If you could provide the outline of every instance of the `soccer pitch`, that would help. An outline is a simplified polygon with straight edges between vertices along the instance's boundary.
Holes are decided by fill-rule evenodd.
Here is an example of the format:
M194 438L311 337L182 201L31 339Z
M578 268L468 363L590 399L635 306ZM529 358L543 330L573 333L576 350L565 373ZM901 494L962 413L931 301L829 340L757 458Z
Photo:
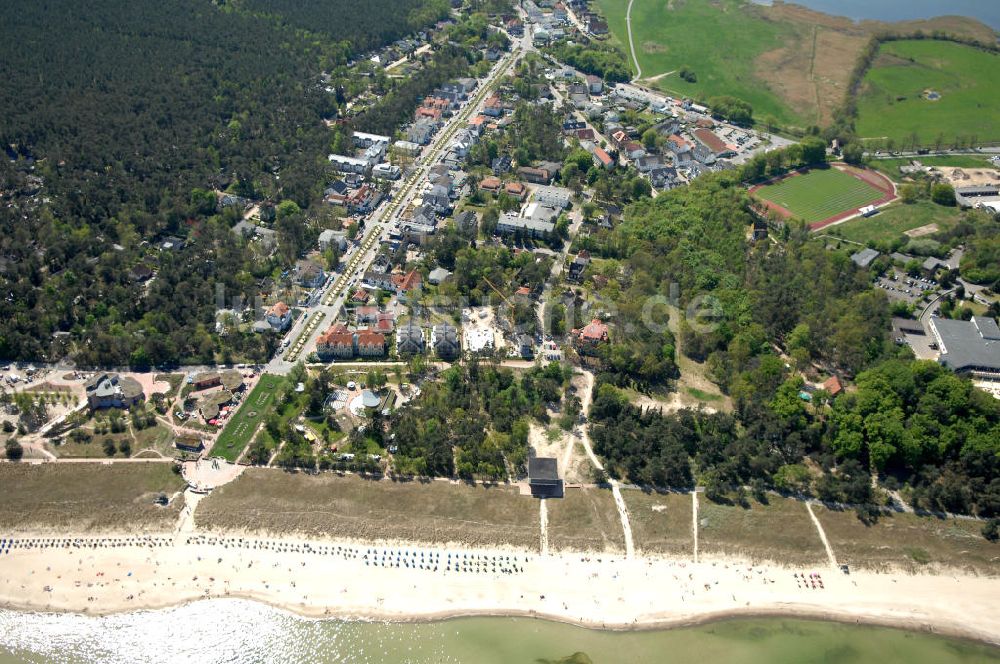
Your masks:
M864 181L834 168L820 170L813 170L801 175L797 175L760 188L754 194L761 199L771 202L786 209L795 217L800 218L809 223L821 221L880 200L885 196L883 192Z

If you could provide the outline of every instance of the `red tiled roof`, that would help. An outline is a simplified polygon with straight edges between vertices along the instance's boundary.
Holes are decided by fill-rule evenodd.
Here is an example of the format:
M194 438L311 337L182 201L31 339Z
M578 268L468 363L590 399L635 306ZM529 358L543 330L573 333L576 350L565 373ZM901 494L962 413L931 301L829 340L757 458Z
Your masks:
M516 290L515 295L521 296L525 296L530 295L531 291L527 286L522 286Z
M510 194L518 197L523 196L526 192L526 188L524 184L519 182L508 182L505 187L505 191Z
M368 300L370 296L367 290L363 288L358 288L352 295L352 300L364 302Z
M392 275L392 281L399 291L409 291L417 287L421 284L421 274L415 270L412 270L404 275Z
M582 340L592 341L606 341L608 338L608 326L598 319L594 319L580 331L579 336Z
M353 335L345 325L341 324L336 324L329 328L317 338L317 346L344 346L353 345Z
M711 131L707 129L700 128L693 131L693 135L703 144L716 154L728 151L728 146L724 141Z
M385 343L385 336L381 333L365 329L357 331L357 342L359 347L384 347Z
M501 187L501 182L499 178L494 176L488 176L483 179L480 183L480 188L486 190L497 190Z
M599 147L595 147L594 154L602 164L606 165L611 165L613 161L606 151Z
M833 376L824 382L822 386L832 397L842 391L842 386L837 376Z
M273 305L268 311L268 314L278 316L284 316L291 310L286 303L281 300Z

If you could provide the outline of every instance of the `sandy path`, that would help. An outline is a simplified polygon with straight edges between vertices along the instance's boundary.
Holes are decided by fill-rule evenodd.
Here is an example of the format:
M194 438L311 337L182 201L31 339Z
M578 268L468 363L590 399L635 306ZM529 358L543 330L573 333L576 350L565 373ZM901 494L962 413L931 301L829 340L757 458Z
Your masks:
M547 555L549 551L549 547L547 529L548 525L547 506L546 498L539 499L540 507L540 550L542 555Z
M810 502L806 501L805 505L811 519L816 528L825 550L830 564L833 569L837 569L838 565L836 558L821 523L815 515Z
M693 559L696 564L698 561L698 539L699 535L698 512L698 499L697 490L691 490L692 502L692 525L693 547Z

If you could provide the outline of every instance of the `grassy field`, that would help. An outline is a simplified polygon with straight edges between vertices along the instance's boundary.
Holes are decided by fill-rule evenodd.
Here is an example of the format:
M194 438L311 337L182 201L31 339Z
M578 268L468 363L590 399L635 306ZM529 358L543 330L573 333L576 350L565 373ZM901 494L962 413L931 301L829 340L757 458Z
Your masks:
M963 213L958 208L941 206L927 201L919 201L912 204L896 203L880 211L877 215L867 218L860 217L825 229L827 233L863 244L873 243L877 245L890 243L900 237L907 231L934 223L942 230L955 225L962 217Z
M865 138L891 137L897 145L910 143L910 137L916 135L919 144L932 145L940 138L944 146L949 146L957 139L984 141L1000 141L1000 56L967 46L943 41L923 40L884 43L874 65L865 77L858 105L857 134ZM929 89L941 95L939 100L929 100L924 96Z
M173 472L170 463L137 463L106 465L93 463L75 464L49 464L40 465L0 464L0 528L29 530L116 531L135 532L140 529L173 529L184 500L178 498L168 507L155 506L153 501L161 492L170 495L184 489L184 480Z
M812 170L802 175L793 176L779 182L763 187L755 193L756 197L773 202L787 209L796 217L810 223L824 220L843 212L855 209L883 198L883 193L861 180L834 168Z
M284 380L282 377L264 373L255 387L223 430L211 451L211 456L219 456L230 461L235 461L249 444L256 429L266 418L275 401L277 390Z
M567 489L563 499L547 501L549 547L553 550L563 550L598 551L620 553L624 552L624 535L613 496L609 490L593 488Z
M815 512L822 525L839 563L882 570L897 568L909 571L928 571L934 568L954 568L985 575L1000 575L1000 544L988 542L981 534L981 524L975 521L922 517L906 514L897 514L881 518L873 527L863 525L852 511L840 512L814 506Z
M768 504L754 503L751 509L714 504L699 495L699 552L704 555L714 553L749 558L755 561L772 561L784 564L799 565L821 564L826 562L826 556L822 543L803 502L770 495Z
M300 533L308 535L353 538L368 540L400 540L436 543L461 542L478 546L512 545L537 550L539 546L539 510L537 501L519 494L515 488L459 485L443 482L399 482L366 480L355 476L293 474L275 470L248 469L239 479L216 490L199 504L196 520L200 527L274 533Z
M632 11L635 46L644 77L650 78L688 66L697 74L697 82L691 83L683 80L675 73L656 80L655 85L676 94L704 99L718 95L732 95L750 102L758 116L770 115L780 122L800 122L801 118L755 73L755 63L762 54L794 38L794 27L765 21L743 7L739 0L670 2L659 0L635 0ZM598 4L616 38L628 53L628 41L625 18L628 0L598 0ZM725 42L727 48L718 48L719 42Z
M622 490L622 494L628 509L634 542L637 550L644 553L689 556L693 556L692 509L692 500L690 494L663 494L647 493L637 490Z

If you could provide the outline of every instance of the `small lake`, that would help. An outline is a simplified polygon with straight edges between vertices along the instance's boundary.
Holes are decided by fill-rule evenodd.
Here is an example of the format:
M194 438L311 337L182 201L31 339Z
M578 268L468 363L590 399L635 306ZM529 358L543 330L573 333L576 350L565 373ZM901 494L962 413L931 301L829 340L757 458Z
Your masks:
M1000 664L1000 649L923 633L836 623L777 618L735 619L700 626L657 631L617 632L589 630L559 623L519 618L469 618L413 624L304 619L255 602L233 599L204 600L175 608L99 617L65 614L35 614L0 610L0 664L18 662L84 664L195 662L199 664L232 663L400 663L543 664L561 662L576 664L659 663L751 664L804 663L853 664ZM579 652L585 655L563 660Z
M856 21L865 20L877 20L890 22L908 20L933 18L944 15L957 15L975 18L996 30L1000 30L1000 0L795 0L794 4L832 15L848 17ZM768 5L772 4L772 0L752 0L758 4Z

